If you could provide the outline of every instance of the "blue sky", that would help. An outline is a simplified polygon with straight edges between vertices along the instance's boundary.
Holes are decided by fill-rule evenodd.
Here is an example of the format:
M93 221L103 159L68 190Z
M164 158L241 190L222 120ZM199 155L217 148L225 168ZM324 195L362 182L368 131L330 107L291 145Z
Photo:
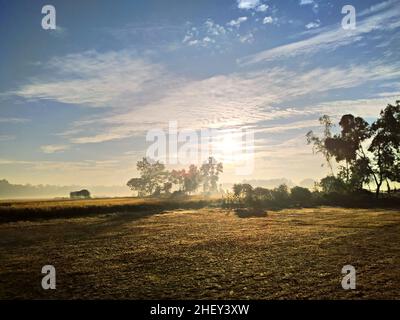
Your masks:
M51 184L120 185L136 173L135 163L149 145L145 138L147 132L155 128L166 128L169 121L177 121L179 127L197 130L210 127L224 130L246 128L255 132L255 169L248 177L238 177L228 163L223 178L225 182L243 179L265 179L285 177L297 181L307 178L319 178L327 174L327 169L321 166L323 160L313 154L304 137L307 131L318 127L318 118L325 113L336 119L344 113L354 113L371 121L387 103L393 102L400 97L400 0L374 1L265 0L183 1L86 1L80 3L69 1L0 1L0 177L16 183ZM57 30L44 30L41 26L41 7L50 3L56 8ZM356 9L357 24L355 30L343 30L341 9L347 3Z

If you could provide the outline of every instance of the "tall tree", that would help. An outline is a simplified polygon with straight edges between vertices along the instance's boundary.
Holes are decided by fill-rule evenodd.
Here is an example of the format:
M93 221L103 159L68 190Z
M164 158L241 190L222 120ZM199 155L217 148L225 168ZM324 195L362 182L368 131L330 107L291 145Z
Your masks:
M206 192L216 192L217 190L217 183L219 178L219 174L223 172L223 167L222 163L218 163L213 157L209 157L208 161L201 166L200 171L202 179L203 185L203 191Z
M184 191L189 194L194 192L198 189L201 182L201 174L199 169L194 165L190 165L189 169L187 173L185 173L184 180Z
M400 182L400 101L396 101L395 105L390 104L383 110L382 110L378 119L370 125L365 120L360 117L355 117L351 114L343 115L339 123L341 130L339 133L333 136L326 136L323 144L322 139L314 136L312 132L307 134L307 141L318 147L323 153L334 157L338 163L345 162L345 166L339 166L338 178L344 180L347 188L352 190L357 189L362 189L364 184L368 184L373 180L376 186L376 195L378 198L382 187L385 180L390 191L390 182Z
M184 184L185 177L186 173L185 169L179 170L175 170L175 169L171 171L168 178L171 183L177 185L179 190L179 191L183 191L185 187Z
M131 190L136 191L137 191L137 196L140 197L145 196L147 195L145 189L145 183L143 179L141 178L131 178L127 183L127 185Z
M332 175L334 175L331 159L332 156L325 146L325 141L332 136L331 130L333 126L331 119L328 115L325 115L319 118L320 123L323 127L323 133L322 137L318 137L313 131L309 131L306 136L308 144L313 144L313 152L322 154L325 159L328 166Z
M374 137L368 150L372 153L375 161L373 168L375 182L377 186L377 196L379 195L379 191L384 181L387 181L388 191L390 191L389 181L400 182L400 176L399 172L400 166L400 101L396 101L395 105L389 104L385 109L381 111L380 116L371 126Z
M133 190L137 190L139 195L151 195L155 193L155 192L159 193L162 189L167 177L167 173L164 165L158 161L153 161L147 158L143 158L143 159L137 162L137 169L140 174L140 178L134 178L128 181L127 185Z
M345 165L340 168L347 183L350 185L352 166L357 165L356 160L360 152L363 153L362 143L371 136L370 128L367 122L360 117L355 117L350 114L343 115L339 123L342 131L338 134L326 139L325 146L329 153L334 156L337 162L345 161ZM361 157L365 157L362 154ZM359 172L360 174L364 172Z

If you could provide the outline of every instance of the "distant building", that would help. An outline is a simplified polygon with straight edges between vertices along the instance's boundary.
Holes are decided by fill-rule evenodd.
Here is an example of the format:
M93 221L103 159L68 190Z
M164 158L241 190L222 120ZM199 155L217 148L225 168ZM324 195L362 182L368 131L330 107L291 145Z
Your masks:
M84 189L83 190L70 192L70 198L73 199L87 199L91 197L90 192L88 190Z

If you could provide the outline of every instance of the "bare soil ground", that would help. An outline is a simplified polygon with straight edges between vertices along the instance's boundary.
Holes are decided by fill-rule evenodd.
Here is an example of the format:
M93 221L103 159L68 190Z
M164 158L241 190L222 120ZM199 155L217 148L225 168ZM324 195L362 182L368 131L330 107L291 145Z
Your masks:
M372 209L346 209L325 207L312 209L292 209L273 211L258 215L219 209L174 210L152 215L129 213L100 214L83 217L0 223L0 299L22 298L55 299L226 299L400 299L400 211ZM57 290L42 290L41 285L41 267L47 264L55 265L57 275ZM345 291L341 288L342 266L352 264L357 269L357 289Z

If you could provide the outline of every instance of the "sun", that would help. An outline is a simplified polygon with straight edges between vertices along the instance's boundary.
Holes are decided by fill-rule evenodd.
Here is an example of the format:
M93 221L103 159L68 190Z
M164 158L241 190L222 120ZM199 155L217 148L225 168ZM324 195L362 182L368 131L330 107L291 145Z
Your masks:
M216 140L213 144L213 153L217 159L226 163L235 163L242 160L243 156L243 146L242 137L240 133L234 132L226 132L218 136Z

